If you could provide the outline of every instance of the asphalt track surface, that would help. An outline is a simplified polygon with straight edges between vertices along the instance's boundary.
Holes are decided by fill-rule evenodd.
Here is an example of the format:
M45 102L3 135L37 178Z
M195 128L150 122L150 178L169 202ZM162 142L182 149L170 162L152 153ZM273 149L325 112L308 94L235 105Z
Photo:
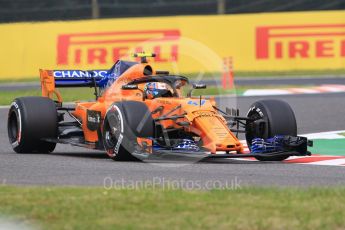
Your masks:
M340 75L336 77L325 76L319 77L306 76L286 77L282 78L276 77L262 77L264 78L256 77L246 77L236 78L234 82L236 86L263 86L267 85L271 86L278 85L315 85L332 84L345 85L345 76ZM0 84L0 90L5 91L21 90L38 89L40 88L40 82L19 82L17 83L6 83ZM221 80L211 80L203 79L202 82L208 85L221 85Z
M103 153L65 145L59 145L53 154L17 154L13 153L7 139L6 121L7 117L7 109L0 109L0 183L9 184L40 185L82 185L114 187L130 187L134 184L141 185L148 185L152 184L169 188L173 187L202 188L208 189L221 187L234 188L257 185L262 186L296 186L300 187L313 186L324 186L345 185L345 167L289 164L274 162L248 162L225 159L192 164L178 163L156 163L158 164L135 162L115 162L111 160ZM345 129L345 93L335 94L301 95L277 96L273 98L283 99L291 105L295 112L299 127L299 133L306 133ZM238 102L239 108L245 111L249 108L250 104L259 99L258 97L239 97Z

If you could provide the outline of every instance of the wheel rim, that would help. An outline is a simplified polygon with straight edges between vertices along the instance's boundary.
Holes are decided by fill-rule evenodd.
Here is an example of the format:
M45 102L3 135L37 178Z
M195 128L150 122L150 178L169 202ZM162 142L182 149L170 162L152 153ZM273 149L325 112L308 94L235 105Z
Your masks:
M8 133L11 144L17 142L19 142L20 138L20 134L18 122L17 116L15 112L12 112L9 118L8 127Z
M105 128L105 141L107 149L112 149L116 146L118 138L121 133L121 124L117 116L113 115L111 115L107 117L107 121L106 119L104 130ZM112 124L114 125L111 125Z
M248 146L252 145L251 144L251 140L255 137L262 138L264 138L265 134L265 130L260 130L257 133L258 129L255 126L255 125L254 121L246 126L246 138ZM248 117L254 119L252 120L257 120L262 118L258 112L254 111L253 111L248 114Z

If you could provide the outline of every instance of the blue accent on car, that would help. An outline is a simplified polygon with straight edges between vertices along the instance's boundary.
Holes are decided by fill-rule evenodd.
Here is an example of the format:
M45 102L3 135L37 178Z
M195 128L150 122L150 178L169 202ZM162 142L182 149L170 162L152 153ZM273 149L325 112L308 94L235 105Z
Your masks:
M79 70L54 70L53 72L55 80L55 85L58 87L67 87L80 86L78 87L87 86L92 86L95 82L97 87L103 89L107 87L113 83L117 78L133 65L137 64L137 62L123 61L119 60L113 65L111 69L107 70L91 70L87 71Z
M180 143L176 146L174 146L173 150L178 150L195 151L199 151L199 147L197 145L194 141L195 140L187 139L182 139Z
M283 151L284 150L283 145L284 136L280 135L277 135L272 138L266 139L266 140L262 138L255 138L252 140L251 147L250 146L251 153L268 153L272 152Z
M194 151L196 152L200 150L199 146L196 144L194 140L190 139L182 139L178 144L171 148L168 148L172 150L177 150L182 151L180 150L190 151ZM154 142L153 146L153 150L157 150L168 149L165 147L163 147L156 142Z
M99 87L103 89L109 86L120 76L133 65L138 64L137 62L123 61L119 60L113 65L111 69L107 71L106 77L100 80L99 85Z
M189 105L199 106L200 105L201 106L205 104L206 102L206 100L201 100L201 102L195 100L191 100L186 103Z

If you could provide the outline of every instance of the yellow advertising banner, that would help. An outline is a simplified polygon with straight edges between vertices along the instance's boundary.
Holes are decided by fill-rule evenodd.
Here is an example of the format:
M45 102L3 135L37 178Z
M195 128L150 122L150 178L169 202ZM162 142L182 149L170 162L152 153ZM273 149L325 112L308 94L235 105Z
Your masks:
M345 11L325 11L319 12L275 13L213 16L188 16L93 20L32 23L0 24L0 53L0 78L21 78L38 76L38 68L53 69L109 69L116 60L134 52L143 51L153 52L157 54L153 61L160 69L166 69L181 73L193 73L215 71L221 71L221 60L225 57L232 57L234 61L234 69L240 71L275 71L345 69Z

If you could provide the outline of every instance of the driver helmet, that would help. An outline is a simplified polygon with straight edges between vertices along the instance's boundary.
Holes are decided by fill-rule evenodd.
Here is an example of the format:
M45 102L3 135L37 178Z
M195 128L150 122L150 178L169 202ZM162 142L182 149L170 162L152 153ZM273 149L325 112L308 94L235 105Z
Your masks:
M151 83L146 83L144 89L147 98L151 99L159 97L172 97L173 95L171 88L168 84L160 82L149 82Z

